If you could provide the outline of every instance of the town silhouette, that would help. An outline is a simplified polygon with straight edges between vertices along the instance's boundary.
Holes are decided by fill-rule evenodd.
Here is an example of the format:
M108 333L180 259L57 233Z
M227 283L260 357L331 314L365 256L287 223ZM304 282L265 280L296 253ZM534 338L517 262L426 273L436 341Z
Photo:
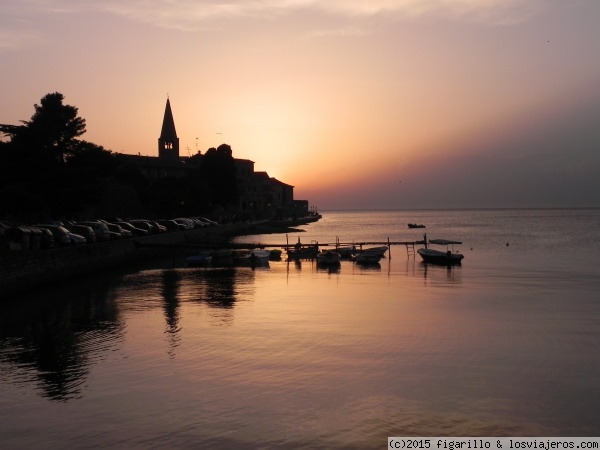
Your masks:
M308 214L308 201L293 199L293 187L263 172L254 170L254 161L234 158L232 148L225 143L190 156L181 156L170 100L167 99L158 144L158 156L148 156L117 153L80 138L86 131L86 120L78 116L78 108L65 104L63 93L53 92L43 97L29 121L22 120L20 125L0 124L0 132L9 139L0 143L0 200L2 219L18 222L95 218L100 217L151 217L206 216L222 222L273 219L302 216Z

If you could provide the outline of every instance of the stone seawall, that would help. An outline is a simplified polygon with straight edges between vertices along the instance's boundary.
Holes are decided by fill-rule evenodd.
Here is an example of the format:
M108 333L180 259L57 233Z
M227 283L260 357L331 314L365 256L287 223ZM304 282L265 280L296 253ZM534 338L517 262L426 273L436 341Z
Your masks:
M96 243L89 245L42 250L0 250L0 300L4 298L32 288L86 274L134 261L140 258L157 254L165 250L158 248L146 247L142 244L182 244L190 240L206 239L208 241L241 234L250 227L246 224L235 224L216 227L161 234L109 242Z

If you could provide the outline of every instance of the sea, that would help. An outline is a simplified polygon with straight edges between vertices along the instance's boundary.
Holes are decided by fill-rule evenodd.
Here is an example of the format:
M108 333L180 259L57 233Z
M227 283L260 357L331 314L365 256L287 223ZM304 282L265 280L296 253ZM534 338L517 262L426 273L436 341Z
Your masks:
M259 267L216 262L206 267L187 267L180 251L22 294L0 304L0 449L166 449L384 449L390 436L600 436L600 209L485 209L473 210L323 211L321 220L287 233L236 237L235 242L277 246L316 243L328 249L337 243L391 242L390 248L379 264L362 266L346 259L337 267L319 267L314 261L288 262L286 256ZM403 243L427 238L461 241L451 249L465 255L461 265L447 266L426 264ZM407 223L422 223L426 228L409 229Z

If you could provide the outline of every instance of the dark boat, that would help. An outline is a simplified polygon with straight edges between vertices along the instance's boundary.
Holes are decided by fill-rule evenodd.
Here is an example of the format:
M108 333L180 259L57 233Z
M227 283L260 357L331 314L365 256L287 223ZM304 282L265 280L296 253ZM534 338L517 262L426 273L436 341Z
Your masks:
M209 265L212 260L212 256L207 254L197 254L199 255L188 256L186 259L187 265L191 267L195 267Z
M425 225L422 224L408 223L408 228L425 228Z
M428 263L448 265L459 264L465 256L457 252L454 252L448 249L446 251L442 251L428 248L428 243L443 246L445 246L461 244L462 242L443 239L436 239L427 241L426 235L424 241L425 247L417 250L417 252L422 258L424 262Z

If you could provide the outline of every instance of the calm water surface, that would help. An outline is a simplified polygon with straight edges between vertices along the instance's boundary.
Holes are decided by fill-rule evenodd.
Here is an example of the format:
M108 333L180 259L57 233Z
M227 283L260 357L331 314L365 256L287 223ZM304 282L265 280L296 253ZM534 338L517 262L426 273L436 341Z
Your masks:
M0 441L3 448L384 448L388 436L599 436L600 360L600 300L600 209L582 210L526 210L325 212L322 221L303 227L303 233L240 237L236 241L272 244L304 242L412 241L427 237L460 240L465 259L461 266L450 268L427 265L407 254L405 246L392 246L390 258L371 268L344 261L338 270L321 269L308 260L298 265L281 260L262 268L238 267L186 268L182 254L172 254L117 273L103 273L79 281L28 294L2 305L0 320ZM408 230L407 222L425 223L427 229Z

